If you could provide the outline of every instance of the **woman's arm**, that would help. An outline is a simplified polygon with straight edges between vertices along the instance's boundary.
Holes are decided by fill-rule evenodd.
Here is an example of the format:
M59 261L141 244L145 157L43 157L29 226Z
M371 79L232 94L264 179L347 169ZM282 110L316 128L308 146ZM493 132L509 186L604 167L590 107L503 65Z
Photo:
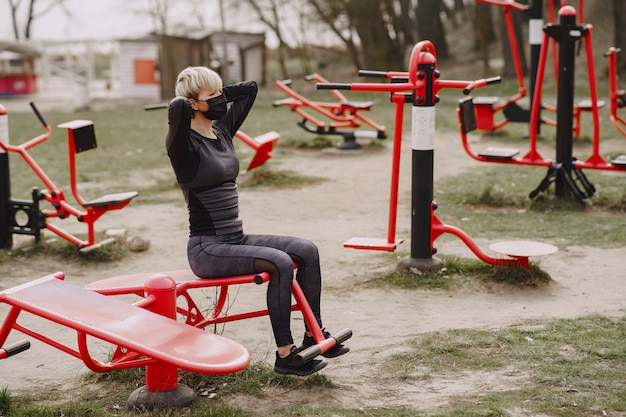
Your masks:
M225 117L218 122L219 126L227 130L231 138L237 132L245 120L254 103L258 89L256 81L245 81L236 84L228 85L223 87L223 93L227 100L232 103Z
M189 145L189 140L191 129L190 125L193 114L189 100L183 97L176 97L169 102L168 109L168 130L165 141L167 153L179 183L184 183L190 181L195 174L195 170L196 164L193 164L191 160L194 155L190 152Z

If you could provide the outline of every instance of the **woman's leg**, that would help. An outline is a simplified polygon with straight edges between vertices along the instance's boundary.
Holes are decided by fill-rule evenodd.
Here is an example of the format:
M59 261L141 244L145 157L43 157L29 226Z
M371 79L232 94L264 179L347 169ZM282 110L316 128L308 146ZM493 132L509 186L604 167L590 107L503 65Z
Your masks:
M303 292L320 327L322 326L320 302L321 296L321 275L319 253L317 246L312 242L308 240L300 238L287 236L265 235L246 235L244 239L244 244L249 245L261 246L275 248L288 254L297 265L297 269L296 278Z
M197 275L204 278L213 278L262 272L269 272L271 276L267 292L267 305L276 343L280 347L293 345L293 340L290 329L292 280L293 280L293 262L290 256L281 250L270 247L232 244L209 243L203 242L203 237L199 236L190 238L188 249L188 257L192 271Z

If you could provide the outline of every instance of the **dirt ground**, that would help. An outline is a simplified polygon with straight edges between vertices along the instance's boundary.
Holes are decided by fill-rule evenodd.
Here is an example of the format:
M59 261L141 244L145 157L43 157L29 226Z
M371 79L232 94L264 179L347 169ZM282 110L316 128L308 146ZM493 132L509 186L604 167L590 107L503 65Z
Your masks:
M536 260L554 279L547 287L521 289L507 286L465 287L448 292L439 291L368 288L364 285L374 274L394 270L398 259L377 252L345 249L341 243L354 236L386 238L391 156L391 140L380 149L372 151L340 152L290 151L268 162L273 169L286 169L328 179L316 185L287 190L243 189L240 201L246 232L288 234L309 238L320 246L324 285L322 305L325 325L331 332L349 327L355 335L347 342L352 352L331 361L323 371L339 388L332 391L332 397L317 398L300 390L278 389L265 399L239 397L235 402L246 409L268 414L296 403L335 404L351 408L392 406L435 407L446 403L451 397L470 393L495 391L523 385L528 377L520 372L473 372L457 376L435 375L429 380L400 381L385 374L379 366L385 358L404 349L408 340L423 333L454 328L498 328L512 325L527 318L572 317L593 313L622 316L626 310L626 287L622 275L626 248L609 249L575 246L559 246L557 253ZM146 205L132 204L124 210L107 214L97 224L99 230L124 227L130 235L140 235L150 240L151 248L112 264L79 265L34 258L3 263L0 288L7 288L59 270L64 271L68 281L81 285L100 279L125 274L186 268L187 215L181 199L178 204ZM87 370L79 360L34 340L30 350L0 362L0 387L6 386L14 393L43 393L58 401L72 400L86 384L80 377ZM273 362L274 346L268 318L260 318L227 325L221 333L245 345L254 360ZM463 151L458 134L437 134L435 146L435 180L451 175L468 174L486 166L470 159ZM403 144L397 236L405 240L398 249L409 253L410 225L410 140L407 136ZM249 285L233 295L233 310L264 306L265 290ZM439 253L474 257L460 240L454 239L438 245ZM296 340L300 338L303 320L294 312L293 327ZM74 334L48 326L61 339L73 344ZM488 253L489 241L473 235L477 244ZM15 331L9 340L24 338ZM6 308L0 304L0 318L6 314ZM536 240L546 242L537 229ZM514 240L516 236L502 236L502 240ZM445 222L445 210L437 214Z

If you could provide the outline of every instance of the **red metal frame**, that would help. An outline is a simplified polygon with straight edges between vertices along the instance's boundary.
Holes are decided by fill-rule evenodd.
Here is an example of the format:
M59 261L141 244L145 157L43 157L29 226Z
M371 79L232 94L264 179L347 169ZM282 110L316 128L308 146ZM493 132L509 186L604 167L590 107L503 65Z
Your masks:
M481 156L472 150L467 139L467 134L462 125L461 110L458 108L459 125L463 146L467 154L472 158L478 161L485 162L549 167L554 161L540 155L537 149L537 125L539 121L539 114L540 108L546 108L541 104L541 91L544 78L549 42L549 36L544 33L540 54L534 95L530 115L529 151L521 158L512 157L508 158ZM594 128L592 147L592 153L584 160L577 160L572 163L576 169L588 169L622 171L626 170L626 165L606 162L600 153L599 114L599 108L595 78L595 71L591 39L592 25L585 25L589 29L584 35L587 58L587 67L589 78L590 97ZM579 129L580 108L577 114L575 108L575 123L574 130ZM611 94L612 105L617 102L616 95Z
M597 97L597 90L595 80L595 68L593 58L593 51L591 39L592 25L584 25L587 29L583 36L585 43L585 50L587 58L587 66L590 92L591 108L594 128L591 155L584 161L580 160L574 161L574 167L577 169L611 170L622 171L626 170L626 166L607 163L600 154L600 140L599 103ZM549 41L549 37L545 32L540 54L536 82L536 86L533 99L533 104L531 108L530 133L530 150L529 155L540 157L536 151L537 131L536 127L539 119L539 108L541 101L541 93L545 70L545 66Z
M620 116L617 112L619 108L626 108L626 90L618 90L617 85L617 55L620 51L620 48L610 47L604 55L608 58L609 66L608 65L609 73L610 113L610 121L622 135L626 136L626 120Z
M286 106L303 118L300 126L309 131L321 134L343 134L337 129L357 129L366 124L375 130L375 137L382 139L386 138L386 128L361 114L361 112L369 111L373 103L365 102L356 102L349 100L338 90L330 90L338 102L313 101L298 93L289 86L291 80L276 80L274 85L291 97L275 101L273 106ZM319 83L327 83L328 81L318 73L314 73L306 77L307 80L313 80ZM330 121L319 120L304 109L313 110ZM308 127L307 122L314 126Z
M79 193L77 184L74 137L72 129L68 126L68 157L70 174L71 190L75 199L81 208L76 208L67 201L63 190L56 185L28 152L29 149L46 141L51 136L51 128L43 118L33 103L30 104L42 123L46 132L20 145L11 145L0 142L0 146L5 151L19 154L22 158L44 184L46 189L39 191L39 197L49 203L53 208L41 210L44 221L45 228L78 247L84 252L97 248L110 241L97 242L95 236L95 222L107 211L120 209L126 206L138 193L130 192L107 195L91 202L85 201ZM88 239L84 240L47 221L51 218L65 219L75 217L76 220L87 224Z
M89 369L98 372L164 364L193 372L216 374L236 372L246 367L250 360L248 352L239 344L217 335L202 331L170 319L174 310L175 285L171 279L158 277L146 286L147 295L140 307L64 282L64 273L58 272L31 282L0 292L0 301L9 305L11 309L0 327L0 347L4 344L11 330L15 330L82 360ZM39 331L17 322L22 311L77 331L77 346L73 347L46 336ZM95 358L89 351L88 338L95 338L119 347L116 354L106 363Z
M235 136L255 151L255 154L248 164L247 171L249 171L263 165L267 160L271 158L272 150L281 136L275 131L271 131L259 136L253 138L243 131L240 130L235 133Z
M521 63L519 56L519 49L512 19L511 10L524 11L528 9L528 5L524 5L512 0L477 0L478 2L501 7L503 11L513 61L515 68L518 85L518 90L516 94L501 103L497 104L497 98L493 97L487 97L481 101L478 97L475 106L477 129L484 131L494 132L509 122L507 117L497 122L495 120L495 114L502 110L512 103L514 103L527 95Z
M224 312L229 286L252 283L261 284L269 281L269 273L263 273L212 279L200 279L189 270L179 270L163 273L148 273L120 276L94 282L83 288L63 282L64 274L59 272L19 286L0 292L0 302L12 306L0 327L0 360L30 348L30 342L24 341L2 348L11 330L16 330L79 359L92 371L101 372L146 366L146 389L153 392L168 391L177 388L177 369L183 369L192 372L214 374L234 373L243 369L250 363L250 355L244 347L235 342L202 329L210 325L268 315L268 309L230 315ZM316 344L299 353L297 358L304 362L327 351L352 336L351 330L346 329L326 339L295 277L291 291L296 301L291 310L300 310ZM77 347L69 346L17 322L21 312L26 312L77 331ZM219 295L212 311L206 316L200 311L188 290L219 287ZM88 340L90 336L117 346L114 353L107 363L95 358L89 351ZM133 306L109 296L134 294L143 298ZM179 308L176 300L183 297L187 305ZM176 322L177 313L185 317L185 323Z
M593 62L593 53L591 43L591 32L593 28L591 25L585 25L589 31L588 36L585 36L585 41L588 71L588 77L590 85L590 100L584 100L575 104L573 113L574 121L573 129L574 135L579 136L581 129L581 117L584 112L592 112L594 127L594 141L599 133L599 117L597 114L598 108L602 107L606 104L603 100L598 100L596 92L595 97L591 90L596 91L595 78L595 68ZM558 85L558 45L555 40L550 38L547 42L544 38L545 46L552 45L552 60L555 86ZM556 17L554 5L554 0L548 0L549 24L556 24ZM584 4L584 0L579 0L577 11L579 24L583 26ZM542 108L556 114L558 106L542 103ZM546 118L542 118L541 122L551 126L557 126L556 121ZM567 0L559 0L559 7L561 8L567 5ZM542 42L542 49L544 44Z
M175 281L176 291L176 299L183 299L183 304L177 304L176 312L181 315L187 325L202 328L213 325L269 315L268 309L264 309L232 314L228 314L225 309L230 285L261 284L269 281L269 273L263 273L221 278L199 278L188 269L163 272L162 274L171 278ZM299 354L305 357L316 356L332 348L337 344L351 337L351 331L345 330L336 333L335 337L325 339L306 298L295 277L292 286L292 291L295 301L292 307L292 311L300 311L317 344ZM144 289L145 283L155 273L138 273L110 278L94 282L87 285L87 289L109 296L132 294L145 297ZM189 290L206 288L216 288L217 292L215 303L210 311L203 313L194 300Z

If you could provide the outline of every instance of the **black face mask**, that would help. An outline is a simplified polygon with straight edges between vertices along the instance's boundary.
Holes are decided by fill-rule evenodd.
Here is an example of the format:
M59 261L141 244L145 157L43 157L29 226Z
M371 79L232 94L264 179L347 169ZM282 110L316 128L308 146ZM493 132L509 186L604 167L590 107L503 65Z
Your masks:
M212 120L218 120L222 118L226 114L227 110L227 101L223 94L217 96L206 100L206 102L208 105L208 110L202 113L205 118Z

